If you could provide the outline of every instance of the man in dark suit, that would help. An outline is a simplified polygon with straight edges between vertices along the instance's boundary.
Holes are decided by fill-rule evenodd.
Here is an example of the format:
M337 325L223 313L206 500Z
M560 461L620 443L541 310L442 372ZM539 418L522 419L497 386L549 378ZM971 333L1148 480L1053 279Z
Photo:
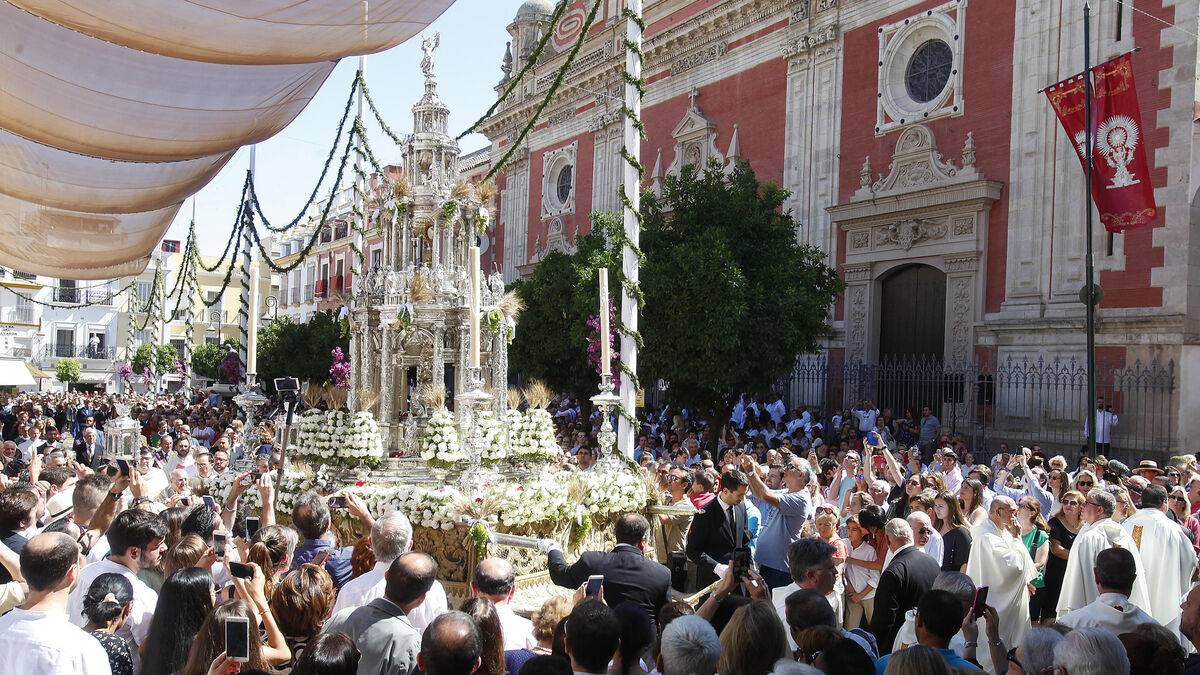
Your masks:
M723 575L724 567L730 563L734 549L748 547L751 537L747 524L747 514L744 502L749 483L748 477L740 470L730 470L721 475L718 496L709 502L700 513L695 516L687 538L685 554L697 567L697 587L702 588L711 584Z
M914 539L912 529L904 519L892 519L884 528L892 558L883 570L875 595L874 613L871 622L871 632L875 635L881 655L890 653L897 634L904 623L906 612L916 607L924 593L930 590L941 569L936 561L913 544Z
M635 512L620 516L614 526L614 534L617 544L611 552L584 552L574 564L568 565L561 550L553 540L542 540L539 547L548 554L549 573L552 581L559 586L574 589L585 583L591 575L603 575L603 594L605 603L614 608L626 599L642 607L656 620L658 611L669 599L671 572L665 565L645 559L644 552L649 524L645 517Z
M98 469L105 464L107 460L103 447L99 442L94 428L85 428L81 437L76 441L74 449L77 464L92 468L93 470Z

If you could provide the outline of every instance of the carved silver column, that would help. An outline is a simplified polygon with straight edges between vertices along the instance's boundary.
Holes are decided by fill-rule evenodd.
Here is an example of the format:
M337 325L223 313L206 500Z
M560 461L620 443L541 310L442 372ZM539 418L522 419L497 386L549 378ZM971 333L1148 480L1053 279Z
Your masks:
M444 325L439 323L433 327L434 338L431 379L433 386L440 386L445 388L445 368L444 353L445 329Z
M384 445L387 452L396 448L396 444L393 438L393 430L396 422L394 414L394 387L392 381L394 374L394 364L392 358L392 346L394 315L381 313L379 331L381 337L380 380L380 397L378 422L384 434Z
M601 374L600 393L591 398L592 403L601 411L602 417L601 427L597 435L597 439L600 446L602 456L600 464L602 469L607 472L612 472L623 470L625 463L617 459L613 450L617 440L617 435L611 421L611 412L616 410L620 402L619 396L615 394L611 376L607 374Z
M467 453L467 466L460 478L460 486L468 496L481 493L488 481L488 477L482 466L481 460L484 441L483 430L479 423L479 415L488 405L493 397L482 389L482 370L478 368L468 368L464 374L465 390L455 395L456 412L459 418L459 433Z

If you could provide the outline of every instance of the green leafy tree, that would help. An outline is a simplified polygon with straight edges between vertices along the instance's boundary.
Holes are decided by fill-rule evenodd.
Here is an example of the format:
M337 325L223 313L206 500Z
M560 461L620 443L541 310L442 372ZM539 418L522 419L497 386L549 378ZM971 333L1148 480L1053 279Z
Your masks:
M147 343L139 345L131 361L131 366L134 372L135 376L140 376L148 369L152 370L155 364L154 351L153 345Z
M56 379L63 383L68 384L79 381L81 374L81 365L79 360L75 358L62 358L56 363L55 372Z
M194 375L210 379L215 381L218 377L218 370L227 350L216 344L205 344L192 349L191 368Z
M549 252L527 278L512 285L526 306L520 314L516 336L509 350L510 369L528 378L541 379L558 393L569 393L585 398L594 394L599 381L597 366L588 362L588 342L596 339L587 323L588 319L597 315L599 300L596 269L600 266L617 267L619 251L606 246L606 234L611 228L620 226L619 221L609 214L593 213L593 231L576 238L576 253L568 255L558 251ZM611 280L610 301L616 302L618 285Z
M641 308L642 347L639 374L644 382L661 378L670 382L669 397L674 403L709 412L715 420L726 418L736 396L742 392L764 392L792 369L798 354L818 351L821 338L829 333L828 313L843 285L821 250L796 242L797 223L782 208L789 192L777 186L759 181L748 163L742 162L727 176L714 162L701 171L686 166L679 176L666 179L661 196L646 194L642 201L643 229L641 243L647 259L640 275L645 301Z
M179 358L178 352L174 346L169 344L156 346L155 354L156 372L162 374L176 372Z
M346 322L339 321L334 310L315 313L306 323L295 323L285 317L277 318L259 331L257 357L258 380L268 390L273 389L273 378L291 376L322 383L329 379L329 371L332 349L339 346L349 356L349 334Z

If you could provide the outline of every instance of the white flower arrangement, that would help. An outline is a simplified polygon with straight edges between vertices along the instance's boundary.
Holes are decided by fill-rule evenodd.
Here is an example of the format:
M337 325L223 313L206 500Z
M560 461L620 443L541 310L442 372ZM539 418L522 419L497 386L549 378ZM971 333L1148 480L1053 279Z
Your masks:
M538 460L550 460L557 457L560 450L555 440L553 420L549 412L542 408L531 408L518 420L511 417L512 454L525 459Z
M496 418L495 414L489 410L484 410L477 419L483 434L483 446L481 450L481 461L488 463L494 463L505 459L508 455L508 435L506 431L504 422Z
M431 416L422 435L420 444L421 450L420 455L423 460L433 465L440 466L451 466L466 460L466 454L460 441L456 422L450 411L443 407L435 411Z
M353 487L346 490L360 497L370 512L377 517L396 511L404 513L413 525L431 529L449 530L458 524L466 523L461 510L456 505L457 492L445 487L430 489L423 486L401 485L378 486L368 485Z
M310 410L301 415L296 454L313 464L337 464L347 466L354 466L382 458L383 447L378 425L370 412L349 413L338 410L323 411Z

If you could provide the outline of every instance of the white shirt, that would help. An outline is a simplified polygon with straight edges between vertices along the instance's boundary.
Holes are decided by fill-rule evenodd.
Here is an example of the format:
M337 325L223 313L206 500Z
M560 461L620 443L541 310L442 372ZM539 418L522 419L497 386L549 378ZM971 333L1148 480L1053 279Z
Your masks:
M1143 623L1157 623L1153 618L1130 601L1129 597L1118 593L1101 593L1093 603L1067 613L1058 619L1059 622L1073 629L1088 627L1102 628L1116 635L1132 631L1135 627Z
M537 646L537 642L533 635L533 625L531 621L516 614L508 603L504 602L494 605L501 625L505 651L521 649L532 649Z
M864 410L854 409L853 414L858 422L858 428L861 433L866 433L874 429L876 420L880 414L879 409Z
M789 595L802 589L794 582L786 586L771 590L771 600L783 625L787 627L786 608L786 600ZM830 593L826 598L835 612L836 627L840 629L842 625L842 615L840 611L840 600L836 597L836 593ZM795 650L797 646L792 638L790 630L787 630L787 636L790 649Z
M40 439L34 440L26 440L18 445L18 449L20 452L21 459L27 463L32 459L33 453L35 450L45 444L45 441Z
M142 474L143 493L147 495L159 495L169 484L166 473L156 467L151 467L148 471Z
M197 473L194 456L190 453L181 459L176 453L172 452L167 459L164 474L169 476L175 469L183 469L189 478L194 477Z
M383 597L386 584L385 574L391 562L377 562L372 569L345 584L340 591L332 611L331 616L345 609L363 606L378 598ZM421 605L410 611L406 615L412 625L421 633L438 616L448 611L448 599L443 587L436 579Z
M1097 428L1096 431L1096 442L1104 444L1111 443L1111 435L1113 427L1118 425L1118 416L1111 411L1095 409L1094 413L1094 417ZM1084 431L1085 437L1089 429L1087 422L1085 420Z
M872 570L861 566L846 564L844 568L844 575L850 588L854 593L861 592L868 584L874 589L878 587L880 579L880 571ZM852 548L848 538L845 543L850 551L850 557L871 562L875 561L877 557L874 547L868 542L864 540L858 547ZM873 589L863 600L868 600L874 598L875 593Z
M85 566L82 570L76 587L69 596L68 615L71 622L77 626L82 627L88 622L81 612L83 599L94 580L101 574L110 572L120 574L130 581L133 588L132 608L126 622L116 634L130 642L136 659L137 647L141 645L148 636L151 622L159 595L141 580L128 567L108 559Z
M0 617L0 672L25 675L111 675L107 653L96 639L68 621L67 616L61 613L37 612L18 608Z

